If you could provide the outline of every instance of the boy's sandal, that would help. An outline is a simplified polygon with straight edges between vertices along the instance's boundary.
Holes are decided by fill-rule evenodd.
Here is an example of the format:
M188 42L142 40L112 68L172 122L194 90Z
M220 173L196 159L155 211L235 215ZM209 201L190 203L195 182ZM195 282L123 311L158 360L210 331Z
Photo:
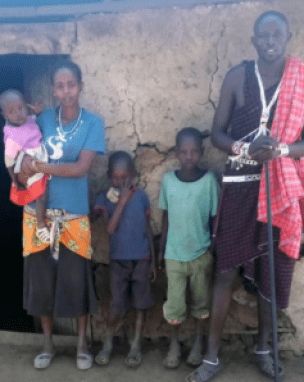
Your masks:
M93 363L93 358L92 354L88 353L77 353L77 368L80 370L86 370L92 367Z
M186 361L188 365L195 367L199 367L197 366L201 365L203 357L201 353L198 351L191 351Z
M37 227L36 231L36 235L38 239L39 238L43 243L50 243L50 234L49 230L45 227L38 229Z
M163 366L164 366L169 369L174 369L178 368L181 362L181 355L180 351L172 352L169 351L166 357L163 361Z
M100 350L97 354L95 358L95 362L100 365L107 365L109 363L111 354L112 352L108 349L105 348L105 349Z
M271 379L273 379L275 375L273 354L269 351L267 352L255 352L252 358L253 362L257 365L262 374ZM285 376L285 369L281 363L282 362L279 362L278 367L280 380L282 380Z
M51 353L44 351L43 351L34 358L34 367L37 369L44 369L50 366L51 362L55 355L55 353Z
M135 349L130 351L125 361L126 365L129 367L136 367L140 365L142 361L142 355L140 350L139 349Z
M223 367L222 363L218 360L216 364L212 363L208 362L210 361L203 360L202 364L192 373L190 374L186 377L186 382L205 382L209 381L213 378L218 375L218 374L223 368Z

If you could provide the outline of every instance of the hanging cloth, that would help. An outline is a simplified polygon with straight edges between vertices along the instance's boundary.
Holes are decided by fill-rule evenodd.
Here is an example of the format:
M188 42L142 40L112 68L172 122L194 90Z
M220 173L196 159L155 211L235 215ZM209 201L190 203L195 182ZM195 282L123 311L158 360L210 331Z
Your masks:
M279 249L288 256L294 259L299 258L300 245L303 225L304 201L304 157L298 160L288 157L279 157L269 162L269 169L271 189L272 213L273 225L280 228L280 236ZM304 123L304 63L300 57L287 57L286 63L281 83L278 101L273 122L271 127L270 136L282 144L290 145L301 139ZM258 211L258 220L265 223L267 222L267 202L265 180L265 168L263 168L259 194Z

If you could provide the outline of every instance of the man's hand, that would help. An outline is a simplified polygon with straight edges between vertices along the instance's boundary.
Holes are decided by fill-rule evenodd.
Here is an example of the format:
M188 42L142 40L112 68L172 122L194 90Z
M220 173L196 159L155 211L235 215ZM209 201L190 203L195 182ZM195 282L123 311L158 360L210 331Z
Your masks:
M255 141L250 144L249 150L249 154L252 159L257 161L259 163L264 163L271 160L276 158L278 155L278 151L276 151L279 145L278 141L271 137L265 136L259 136Z

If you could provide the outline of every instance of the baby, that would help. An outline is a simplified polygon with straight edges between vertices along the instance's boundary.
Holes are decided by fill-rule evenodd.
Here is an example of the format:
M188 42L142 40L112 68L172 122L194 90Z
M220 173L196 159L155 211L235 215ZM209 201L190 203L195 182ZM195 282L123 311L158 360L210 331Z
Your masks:
M0 94L0 106L1 112L5 120L4 133L5 155L5 163L12 181L12 186L10 196L10 200L14 203L20 205L26 205L36 200L37 229L36 234L37 238L46 243L50 242L50 233L46 226L45 221L47 194L47 181L48 177L40 173L36 174L29 178L22 180L20 174L18 177L23 156L26 153L33 157L45 162L47 161L47 154L45 149L41 142L41 133L39 128L35 121L35 117L28 114L27 106L21 93L16 90L10 89ZM34 110L38 112L40 108L29 105Z

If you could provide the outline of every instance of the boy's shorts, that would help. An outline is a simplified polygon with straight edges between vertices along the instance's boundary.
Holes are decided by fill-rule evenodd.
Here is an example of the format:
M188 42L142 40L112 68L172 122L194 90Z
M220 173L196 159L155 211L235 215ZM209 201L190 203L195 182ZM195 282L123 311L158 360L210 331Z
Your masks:
M136 309L143 310L148 308L153 305L154 301L150 283L150 260L146 258L138 260L111 260L110 265L110 279L112 295L111 305L111 309L114 314L120 314L126 312L131 306Z
M210 284L213 261L213 257L209 251L207 250L204 254L193 260L188 262L183 262L172 260L166 260L166 267L168 282L168 293L167 300L163 307L164 311L164 316L167 321L172 324L180 324L185 320L187 315L186 308L186 293L187 281L189 278L189 283L191 294L191 315L196 318L201 319L209 317Z

